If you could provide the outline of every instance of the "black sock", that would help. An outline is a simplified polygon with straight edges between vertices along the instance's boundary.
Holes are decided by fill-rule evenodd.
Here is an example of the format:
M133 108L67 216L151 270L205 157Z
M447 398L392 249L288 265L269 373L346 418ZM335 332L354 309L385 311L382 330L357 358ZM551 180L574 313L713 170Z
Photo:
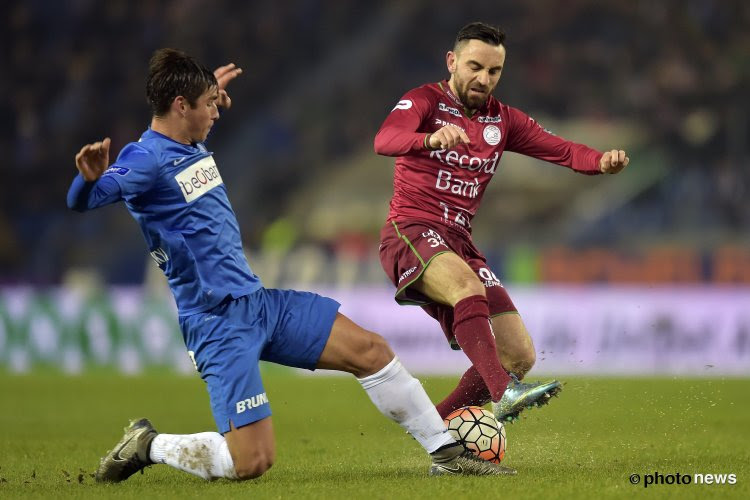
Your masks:
M440 447L436 450L431 453L431 455L434 455L444 451L458 446L463 447L462 443L456 442L452 442L454 443L449 443Z

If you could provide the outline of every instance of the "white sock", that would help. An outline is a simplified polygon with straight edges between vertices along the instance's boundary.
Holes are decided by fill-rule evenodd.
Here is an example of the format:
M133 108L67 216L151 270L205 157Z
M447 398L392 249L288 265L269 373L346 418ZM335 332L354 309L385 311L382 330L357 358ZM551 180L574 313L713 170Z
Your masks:
M178 469L208 480L219 478L237 479L232 458L229 452L225 438L221 434L214 432L204 432L195 434L185 435L159 434L152 441L150 452L150 457L155 463L166 464Z
M432 453L440 447L456 441L450 436L442 419L419 381L410 375L400 362L397 356L390 363L376 373L358 380L374 404L383 414L396 422L410 433L423 447L428 453Z

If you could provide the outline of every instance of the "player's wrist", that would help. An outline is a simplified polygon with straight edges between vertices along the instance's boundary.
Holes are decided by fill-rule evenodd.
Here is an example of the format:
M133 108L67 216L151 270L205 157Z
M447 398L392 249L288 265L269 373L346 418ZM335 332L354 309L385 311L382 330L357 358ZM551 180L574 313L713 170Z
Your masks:
M431 133L427 133L424 138L424 149L431 151L438 149L431 146L431 142L430 141L433 134Z

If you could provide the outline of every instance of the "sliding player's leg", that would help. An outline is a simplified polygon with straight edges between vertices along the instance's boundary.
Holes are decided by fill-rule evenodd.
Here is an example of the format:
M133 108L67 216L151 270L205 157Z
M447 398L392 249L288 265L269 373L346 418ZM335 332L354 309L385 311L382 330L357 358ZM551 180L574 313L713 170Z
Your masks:
M431 456L432 460L430 475L488 475L515 474L516 470L480 459L457 443L448 433L444 423L418 380L409 374L381 336L362 328L339 313L331 329L330 336L317 364L318 368L344 371L354 374L374 404L382 414L394 421L409 432Z
M103 458L95 477L100 481L118 482L149 465L164 464L203 478L249 479L262 475L272 464L276 454L270 416L270 407L260 376L258 361L267 339L267 319L258 315L258 304L261 300L262 291L252 296L226 302L209 311L180 318L180 324L190 353L208 389L212 411L219 432L205 432L187 435L159 434L145 418L135 422L127 429L123 438L109 454Z
M339 314L332 326L329 338L317 364L317 368L336 370L352 373L359 381L376 407L386 416L405 428L430 454L445 445L455 443L419 381L410 375L381 336L360 327L344 315Z
M276 311L279 320L271 332L271 339L262 352L261 359L286 365L309 369L319 368L343 371L355 375L373 403L383 415L395 421L410 433L432 457L433 464L429 472L434 475L457 473L469 475L502 474L514 474L515 470L484 461L469 452L451 438L443 422L420 383L407 372L384 339L379 335L362 328L338 312L339 305L336 301L313 293L284 290L267 290L267 308Z
M236 479L249 479L261 476L274 463L275 447L270 416L256 422L237 428L230 421L231 431L224 435L214 432L181 435L173 434L159 434L148 419L134 420L125 430L123 438L102 460L95 476L98 482L120 482L146 467L155 464L164 464L208 480L219 478Z
M434 452L443 446L455 443L418 380L412 377L401 364L383 337L360 327L338 311L339 304L334 300L307 292L268 290L279 308L295 314L282 315L286 318L273 333L273 338L262 354L261 359L286 365L310 369L325 369L341 371L353 374L359 381L376 407L386 416L405 428L429 452Z

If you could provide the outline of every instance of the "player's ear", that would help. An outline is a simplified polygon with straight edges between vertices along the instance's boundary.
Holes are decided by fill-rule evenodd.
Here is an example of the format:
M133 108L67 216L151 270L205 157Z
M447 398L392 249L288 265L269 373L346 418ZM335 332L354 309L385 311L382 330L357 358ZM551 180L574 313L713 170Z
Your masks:
M183 96L176 96L172 103L171 109L179 115L184 117L187 110L188 104L186 100Z
M457 64L456 58L456 53L452 51L448 51L446 55L446 63L448 70L452 75L456 72Z

